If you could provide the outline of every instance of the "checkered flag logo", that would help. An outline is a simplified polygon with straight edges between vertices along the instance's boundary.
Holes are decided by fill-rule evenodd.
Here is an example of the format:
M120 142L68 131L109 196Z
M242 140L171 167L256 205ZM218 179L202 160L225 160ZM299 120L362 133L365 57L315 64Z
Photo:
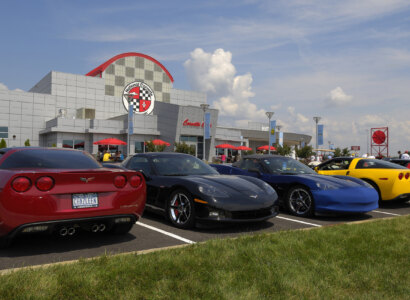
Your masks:
M150 87L144 83L139 82L135 82L128 85L125 89L123 95L123 103L127 110L130 104L132 104L134 113L140 114L142 113L149 114L153 109L153 104L155 100L154 94Z

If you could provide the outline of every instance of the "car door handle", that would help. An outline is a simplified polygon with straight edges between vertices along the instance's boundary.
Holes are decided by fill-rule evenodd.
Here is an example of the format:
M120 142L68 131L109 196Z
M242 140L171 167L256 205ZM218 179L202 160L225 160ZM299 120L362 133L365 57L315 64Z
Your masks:
M348 171L347 170L346 175L349 175L350 173L350 171Z

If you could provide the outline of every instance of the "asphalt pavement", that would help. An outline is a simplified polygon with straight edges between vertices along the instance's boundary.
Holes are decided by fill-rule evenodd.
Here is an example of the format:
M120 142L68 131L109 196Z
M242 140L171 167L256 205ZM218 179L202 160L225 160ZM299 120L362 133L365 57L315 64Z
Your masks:
M59 238L48 235L27 235L16 238L11 246L5 249L0 249L0 270L76 260L82 258L91 258L106 254L115 254L147 250L202 242L212 239L220 239L240 236L246 234L268 233L284 230L292 230L306 228L327 226L337 224L382 218L395 217L410 214L410 202L405 203L387 203L378 209L366 214L337 216L323 216L308 218L300 218L282 212L277 216L264 222L229 225L221 225L209 227L202 226L191 230L184 230L175 228L162 216L146 212L143 217L132 229L128 234L121 236L110 235L102 233L94 234L82 232L75 236L67 238Z

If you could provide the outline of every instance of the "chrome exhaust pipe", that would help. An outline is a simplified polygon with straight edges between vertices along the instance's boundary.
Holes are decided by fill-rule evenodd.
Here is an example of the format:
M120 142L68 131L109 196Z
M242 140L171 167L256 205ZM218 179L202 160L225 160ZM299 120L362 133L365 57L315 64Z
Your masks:
M100 224L99 229L99 231L103 232L104 230L105 232L106 226L105 224L104 224Z
M92 225L91 230L93 233L99 232L98 231L100 227L99 225L96 224Z
M70 227L68 230L68 235L72 236L73 235L75 234L76 230L74 227Z
M66 227L62 227L59 231L59 235L62 236L66 236L68 233L68 231Z

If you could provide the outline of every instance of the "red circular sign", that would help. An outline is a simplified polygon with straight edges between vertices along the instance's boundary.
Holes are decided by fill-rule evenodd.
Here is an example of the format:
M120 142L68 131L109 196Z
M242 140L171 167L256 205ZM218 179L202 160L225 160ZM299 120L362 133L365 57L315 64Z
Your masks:
M374 132L372 136L373 142L377 144L381 144L386 140L386 136L384 132L379 130L378 130Z

